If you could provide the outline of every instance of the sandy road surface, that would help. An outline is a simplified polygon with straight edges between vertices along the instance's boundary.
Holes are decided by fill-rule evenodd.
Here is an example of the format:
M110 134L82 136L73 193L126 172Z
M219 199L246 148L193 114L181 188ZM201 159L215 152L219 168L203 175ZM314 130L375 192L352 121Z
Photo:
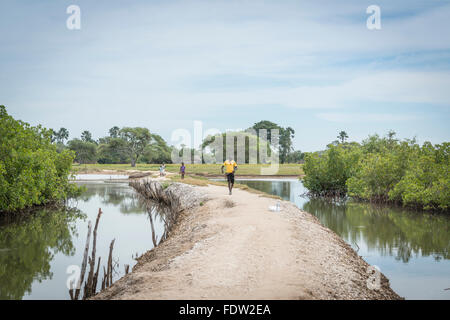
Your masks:
M368 289L367 263L362 259L341 239L332 231L322 226L314 216L300 210L290 202L281 201L281 212L272 212L267 208L276 204L276 200L238 189L230 197L225 187L211 185L207 187L193 187L208 195L209 200L195 209L182 214L170 237L162 244L142 256L132 272L93 299L399 299L398 295L390 289L388 281L382 274L379 290Z

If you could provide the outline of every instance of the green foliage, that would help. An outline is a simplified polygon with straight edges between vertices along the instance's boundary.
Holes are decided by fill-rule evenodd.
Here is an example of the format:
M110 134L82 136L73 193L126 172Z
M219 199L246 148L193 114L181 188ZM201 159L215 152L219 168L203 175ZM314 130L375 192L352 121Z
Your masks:
M52 278L52 274L50 265L55 255L61 252L65 255L74 255L75 249L71 239L76 233L75 223L76 219L86 217L77 210L59 211L44 209L40 209L31 215L27 215L24 220L21 216L18 220L0 227L0 247L2 250L0 253L0 300L9 299L21 299L26 292L31 292L33 280L41 281Z
M227 141L232 141L233 149L233 158L239 163L265 163L264 159L260 159L260 155L258 151L264 148L269 151L268 142L258 138L258 136L248 132L238 131L240 132L232 132L230 131L225 133L209 136L202 143L204 161L209 163L216 162L216 158L220 162L226 161L227 157ZM245 159L240 159L238 156L244 155ZM220 157L220 152L222 153L222 157ZM237 150L244 150L238 152Z
M151 142L146 146L140 159L140 163L172 163L171 156L172 148L167 145L167 144L161 136L156 134L151 134Z
M287 162L290 163L301 163L304 159L305 154L303 153L299 150L293 152L289 154L288 154L287 158Z
M314 195L319 196L342 196L346 194L347 190L346 182L348 178L352 176L356 164L360 156L359 147L352 146L350 147L329 145L329 148L322 154L318 152L305 154L305 162L303 169L306 175L303 181L304 186Z
M76 138L77 139L70 140L68 143L68 148L73 151L76 153L75 161L81 164L91 163L95 163L97 160L97 146L95 143L91 142L84 141Z
M151 140L151 134L147 128L137 127L133 128L129 127L125 127L120 130L120 137L126 142L125 147L126 145L126 151L131 159L131 166L134 168L138 159L142 154L147 146Z
M98 147L98 163L105 164L119 164L130 163L131 159L128 153L126 141L118 137L114 138L106 137L108 138L100 139L101 142Z
M279 130L279 149L280 163L284 163L288 161L288 156L293 150L293 140L295 132L291 127L284 128L275 123L270 121L264 120L254 124L250 129L255 129L259 137L259 129L267 129L267 141L271 141L271 134L270 130L276 129Z
M14 119L8 115L5 107L0 105L0 212L5 212L19 210L34 205L39 205L58 200L64 199L76 191L77 187L68 181L69 174L74 157L74 153L69 150L64 150L58 153L55 145L51 144L52 130L48 130L40 126L32 127L28 124Z
M345 140L349 138L347 133L344 131L340 131L337 137L340 141L341 144L343 144L347 141Z
M52 129L50 129L52 134L51 139L52 142L56 142L59 144L60 144L64 145L64 141L68 139L69 137L69 131L65 128L60 128L59 131L55 131Z
M418 205L422 206L426 209L431 209L436 207L445 210L450 208L450 187L449 164L449 142L434 146L427 141L418 152L416 157L408 162L407 169L399 182L392 190L389 195L391 199L400 199L405 205Z
M109 134L111 138L117 138L119 137L120 129L118 126L116 126L112 127L109 131Z
M373 202L393 202L425 209L437 209L448 210L450 206L449 143L444 143L440 145L433 145L427 141L421 147L413 140L400 141L394 138L395 133L391 131L384 139L375 134L362 142L362 146L352 143L347 143L336 145L329 145L327 150L321 154L315 153L306 155L304 170L305 174L304 185L314 195L343 195L347 194L352 197Z
M90 142L95 143L95 142L92 138L92 134L87 130L86 130L82 132L81 136L81 140L84 142Z

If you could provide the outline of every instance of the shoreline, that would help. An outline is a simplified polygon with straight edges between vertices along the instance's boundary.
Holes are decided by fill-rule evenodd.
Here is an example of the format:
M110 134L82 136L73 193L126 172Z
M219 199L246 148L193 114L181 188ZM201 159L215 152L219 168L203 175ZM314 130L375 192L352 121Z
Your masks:
M148 199L166 193L179 198L177 202L181 209L176 223L165 241L141 256L131 272L117 281L110 287L96 295L93 299L402 299L389 287L389 280L380 273L381 287L375 291L367 287L369 265L347 244L337 234L320 224L317 218L301 210L289 201L280 201L282 210L274 213L268 209L277 202L272 198L238 189L234 190L232 196L228 196L226 187L214 185L194 186L174 182L166 190L155 188L160 191L145 193Z
M111 179L114 181L131 181L135 179L150 178L159 178L159 172L150 170L149 171L129 170L122 171L116 170L104 170L100 171L92 170L86 170L88 171L77 173L79 172L72 172L75 176L82 175L102 175L106 176L111 175L124 176L128 175L128 179ZM253 175L249 174L241 175L238 172L235 176L235 180L259 179L263 180L278 179L288 179L297 180L303 177L305 175ZM186 177L200 178L213 179L224 179L224 175L219 174L215 175L193 173L191 174L186 174ZM72 181L100 181L111 180L109 179L100 179L96 180L92 179L76 179ZM177 176L180 174L171 172L166 172L166 178L171 177Z

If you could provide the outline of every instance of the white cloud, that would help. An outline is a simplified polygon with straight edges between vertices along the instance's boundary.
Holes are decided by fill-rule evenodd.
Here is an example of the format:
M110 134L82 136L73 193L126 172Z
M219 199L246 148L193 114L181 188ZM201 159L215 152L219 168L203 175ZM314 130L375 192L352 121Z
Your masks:
M33 3L33 10L24 10L22 3L17 5L22 17L16 21L12 13L1 22L12 32L0 34L2 49L0 63L0 95L8 105L17 110L16 114L25 120L35 117L53 123L72 121L73 130L81 126L88 127L86 115L93 114L97 132L105 132L111 125L121 121L137 125L146 120L149 126L174 127L174 115L212 118L226 107L255 110L254 116L249 111L248 122L254 121L260 105L273 105L278 114L287 109L314 109L322 119L333 121L369 121L403 121L414 116L391 114L343 114L338 111L351 107L390 103L437 105L447 109L450 105L450 76L447 58L438 55L450 51L449 4L423 11L415 10L413 15L394 17L413 7L419 1L380 1L382 12L382 30L369 32L366 27L366 6L359 0L341 2L331 1L184 1L142 2L124 7L104 6L94 2L79 0L82 14L82 29L78 34L65 29L65 19L53 21L50 16L59 17L50 5L37 14L40 5ZM239 85L219 85L225 77L250 79L239 81ZM251 79L264 80L264 85L254 85ZM24 27L18 21L26 21L26 30L16 30ZM433 65L435 58L446 63ZM72 109L71 117L63 118Z
M378 113L352 113L345 112L341 113L319 113L315 115L322 120L333 122L346 123L356 123L379 122L397 122L412 121L420 119L420 117L415 115L407 114L400 114Z

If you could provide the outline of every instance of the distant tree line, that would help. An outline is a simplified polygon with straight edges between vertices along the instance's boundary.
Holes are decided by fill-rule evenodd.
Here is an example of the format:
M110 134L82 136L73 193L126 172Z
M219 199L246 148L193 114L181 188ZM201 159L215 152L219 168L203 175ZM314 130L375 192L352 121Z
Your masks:
M305 155L299 150L294 150L293 146L293 142L295 131L290 127L284 128L275 123L265 120L253 124L255 125L241 132L228 132L206 137L202 144L202 151L208 147L212 146L217 139L222 139L222 161L227 158L226 149L227 136L231 136L234 138L233 151L234 160L238 160L238 149L245 150L243 162L248 163L252 162L255 163L265 163L266 161L262 158L262 154L261 150L267 150L268 156L273 152L277 153L279 158L279 163L301 163ZM272 150L271 145L272 142L272 130L278 130L278 150ZM250 159L252 154L256 154L256 159ZM263 137L263 129L266 133Z
M80 138L74 138L65 143L68 138L68 131L64 128L59 129L58 131L52 130L52 140L58 146L58 150L68 149L75 152L75 161L81 164L93 163L114 164L119 164L130 163L133 168L138 162L145 163L170 163L172 148L168 146L162 137L156 134L151 134L147 128L137 127L126 127L120 128L116 126L110 129L108 135L97 140L93 140L91 133L87 130L83 131Z
M217 137L213 136L207 137L197 149L186 150L185 146L181 146L179 150L173 146L169 146L165 140L159 135L151 132L147 128L137 127L125 127L121 128L114 126L109 131L107 136L94 140L91 133L87 130L83 131L80 137L69 140L69 133L67 129L52 130L52 140L60 152L66 148L75 152L75 162L82 164L92 163L109 164L123 164L130 163L133 168L138 163L172 163L172 153L181 155L185 152L189 152L189 161L207 162L213 155L205 151ZM248 158L250 146L257 145L257 152L262 143L270 143L270 129L279 129L279 147L278 151L281 163L298 163L303 161L303 154L300 150L294 151L293 146L294 130L290 127L284 128L270 121L260 121L250 128L256 130L256 136L248 135L245 131L234 133L238 136L245 135L245 140L235 139L235 153L240 142L236 140L244 141L246 153L245 163L249 163L250 159ZM259 129L268 129L268 136L264 140L258 136ZM223 158L226 158L225 146L224 142ZM225 139L226 133L218 135Z
M382 203L391 202L424 209L431 209L450 210L450 165L449 161L450 143L446 142L434 145L427 141L422 145L417 144L415 139L401 141L395 138L395 132L391 131L384 138L377 135L370 136L361 143L345 141L348 137L344 131L340 133L337 140L327 146L325 151L306 154L303 169L306 175L303 182L305 187L314 195L321 196L349 196L358 199Z

